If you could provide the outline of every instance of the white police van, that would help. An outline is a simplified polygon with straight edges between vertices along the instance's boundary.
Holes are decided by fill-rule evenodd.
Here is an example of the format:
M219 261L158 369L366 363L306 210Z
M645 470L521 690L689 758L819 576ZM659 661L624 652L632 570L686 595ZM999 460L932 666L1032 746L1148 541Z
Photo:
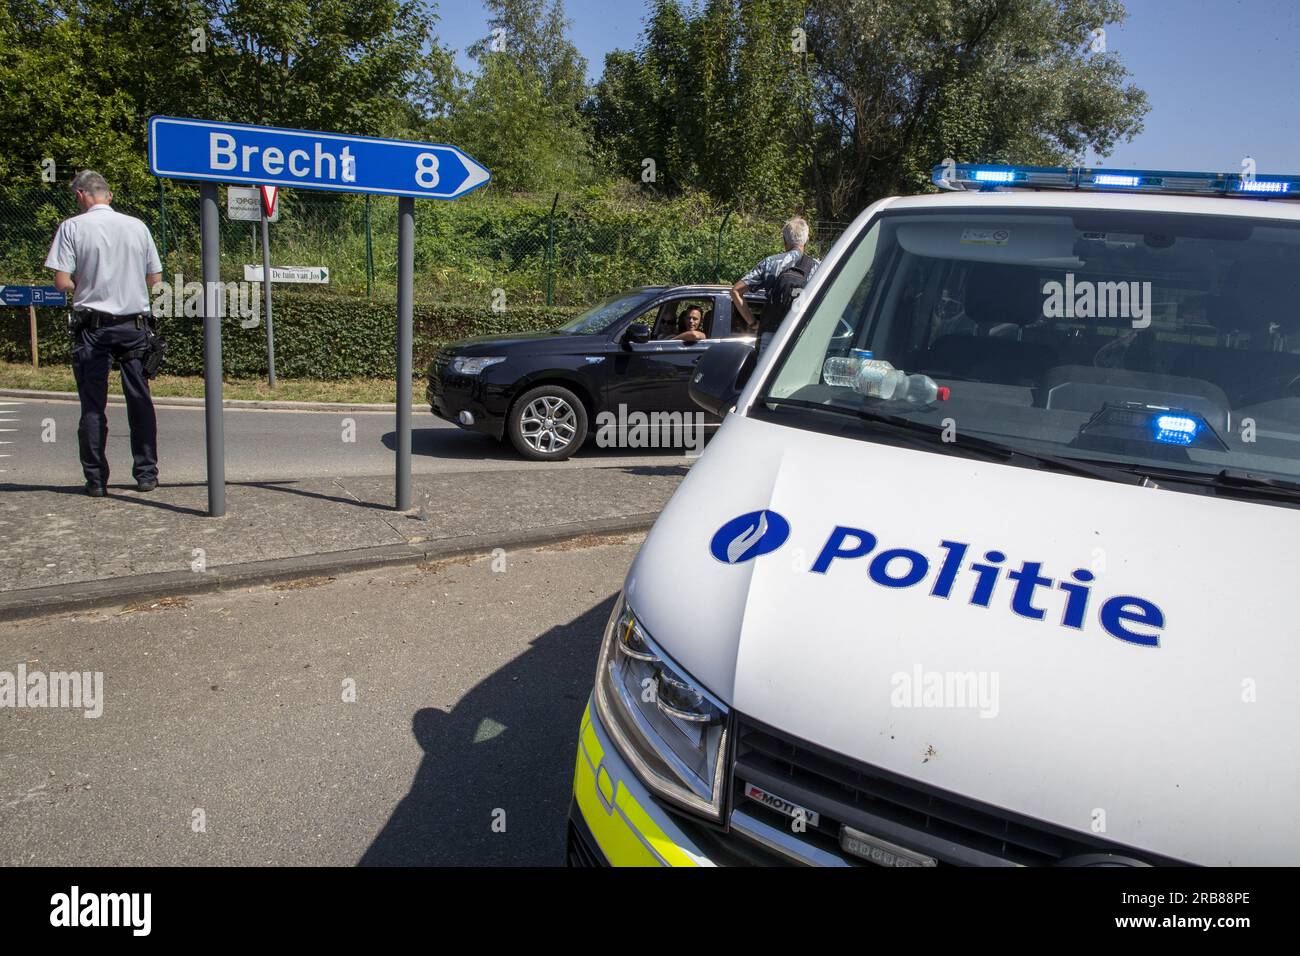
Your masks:
M1300 177L948 165L934 179L952 194L886 199L868 208L836 244L756 368L748 347L720 342L697 367L692 394L727 420L658 520L632 566L605 633L594 692L581 725L569 836L569 862L629 864L1017 865L1300 864L1300 251L1300 205Z

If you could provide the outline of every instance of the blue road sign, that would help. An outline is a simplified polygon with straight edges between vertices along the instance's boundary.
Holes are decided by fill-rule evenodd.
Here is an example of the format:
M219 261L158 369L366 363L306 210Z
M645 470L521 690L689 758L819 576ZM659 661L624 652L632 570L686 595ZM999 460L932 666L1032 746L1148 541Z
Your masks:
M11 307L32 305L58 307L67 306L67 296L50 285L0 285L0 305Z
M149 121L149 165L155 175L166 178L242 183L438 199L455 199L489 182L490 171L454 146L157 116Z

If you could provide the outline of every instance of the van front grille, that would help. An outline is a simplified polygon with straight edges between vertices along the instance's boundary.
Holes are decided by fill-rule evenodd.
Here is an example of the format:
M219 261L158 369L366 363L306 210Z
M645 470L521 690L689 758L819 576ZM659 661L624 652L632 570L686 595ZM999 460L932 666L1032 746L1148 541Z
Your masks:
M1127 848L926 787L883 770L845 758L739 715L733 785L735 807L818 847L857 861L839 848L841 827L845 825L936 860L939 865L1051 865L1089 854L1117 854L1132 860L1135 854ZM794 833L790 818L744 794L749 783L820 816L815 826L805 823L802 833Z

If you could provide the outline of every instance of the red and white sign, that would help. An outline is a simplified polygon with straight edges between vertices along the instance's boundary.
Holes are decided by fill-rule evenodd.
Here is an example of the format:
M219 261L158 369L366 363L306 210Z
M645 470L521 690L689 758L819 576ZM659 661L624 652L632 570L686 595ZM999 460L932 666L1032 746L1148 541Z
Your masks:
M273 217L275 213L279 187L275 186L261 185L260 188L263 204L268 218Z

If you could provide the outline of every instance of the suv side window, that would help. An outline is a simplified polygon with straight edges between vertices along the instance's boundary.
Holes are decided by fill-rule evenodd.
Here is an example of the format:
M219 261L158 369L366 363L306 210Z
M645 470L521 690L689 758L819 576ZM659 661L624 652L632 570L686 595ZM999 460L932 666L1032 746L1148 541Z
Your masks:
M737 310L733 307L731 311L730 331L718 329L717 336L737 337L754 336L754 332L748 328ZM756 321L761 321L761 317L765 303L765 296L752 294L745 297L745 301L751 313Z
M643 325L651 330L651 341L673 341L680 330L679 323L688 308L697 306L702 312L702 327L707 332L710 326L714 304L711 296L684 296L663 301L650 308L633 320L633 324Z

